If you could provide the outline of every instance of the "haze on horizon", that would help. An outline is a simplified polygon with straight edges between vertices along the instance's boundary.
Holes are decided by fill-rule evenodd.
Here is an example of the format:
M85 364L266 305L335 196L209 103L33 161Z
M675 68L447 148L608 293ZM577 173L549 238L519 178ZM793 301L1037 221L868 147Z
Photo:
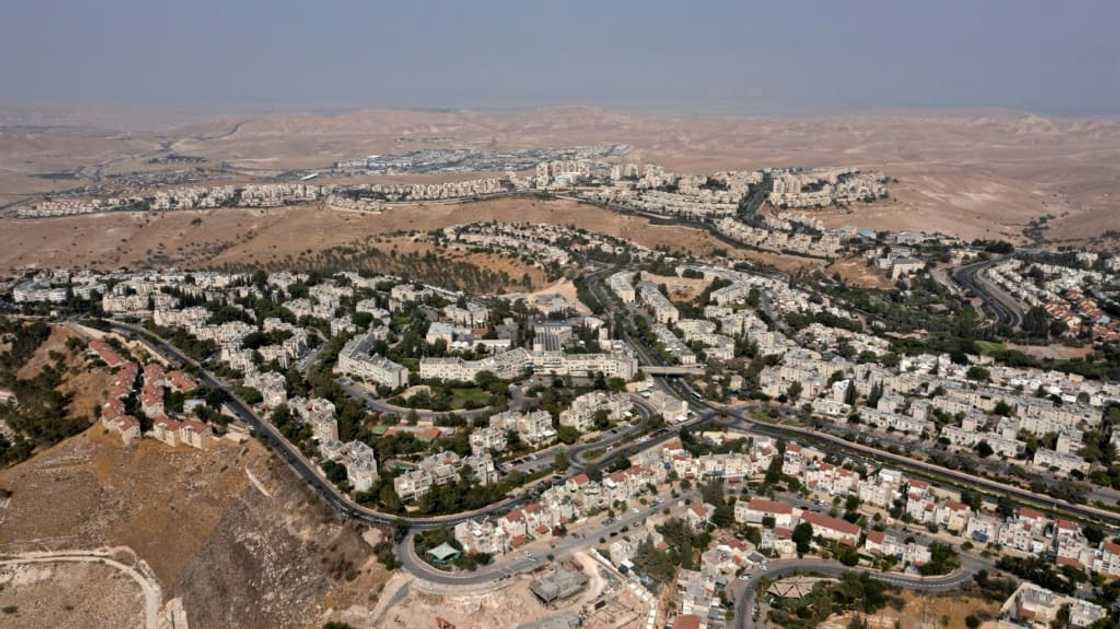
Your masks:
M749 3L718 0L704 4L652 1L531 3L519 2L321 2L270 0L171 2L132 0L96 3L73 0L10 3L0 27L0 105L182 106L203 108L276 106L510 108L578 104L636 108L763 113L906 107L998 107L1065 115L1120 115L1120 39L1115 34L1120 2L1096 0L1068 4L1033 0L902 2L888 0Z

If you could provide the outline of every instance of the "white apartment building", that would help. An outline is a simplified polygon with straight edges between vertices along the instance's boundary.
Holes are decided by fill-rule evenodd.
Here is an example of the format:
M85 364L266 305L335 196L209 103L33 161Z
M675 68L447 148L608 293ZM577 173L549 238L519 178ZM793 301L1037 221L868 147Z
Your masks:
M382 356L372 353L373 347L377 340L373 335L356 336L347 342L339 354L337 363L334 369L335 373L344 374L367 380L390 389L398 389L408 384L409 372L407 368Z

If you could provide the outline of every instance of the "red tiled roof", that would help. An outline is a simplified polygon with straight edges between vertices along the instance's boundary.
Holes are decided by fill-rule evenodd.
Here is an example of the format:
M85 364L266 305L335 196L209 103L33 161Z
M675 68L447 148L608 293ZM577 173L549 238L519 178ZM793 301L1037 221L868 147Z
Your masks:
M102 405L102 417L109 419L121 416L125 413L125 408L123 403L117 399L110 399Z
M788 514L792 513L792 506L786 503L759 498L752 498L749 502L748 507L750 510L768 513L783 514Z
M730 547L737 550L743 551L747 549L748 547L744 541L735 538L731 538L727 539L725 543Z
M162 380L166 375L162 366L158 363L149 363L144 366L144 374L145 380L153 379L158 380Z
M1042 513L1036 510L1032 509L1028 507L1020 507L1018 514L1020 517L1027 518L1036 519L1044 517Z
M168 373L167 377L173 387L180 391L184 392L193 390L197 386L195 382L190 376L183 372L175 370Z
M115 352L109 344L103 341L94 339L89 342L89 349L99 356L98 357L110 367L115 367L121 364L123 360L120 355Z
M160 425L171 431L177 431L181 423L167 416L159 416L153 419L153 425Z
M815 527L821 527L837 531L847 535L858 535L860 531L860 527L852 523L826 515L809 511L802 513L802 519L807 521Z
M180 428L184 430L201 434L206 431L207 427L204 423L192 420L182 420L180 423Z
M673 622L672 629L699 629L701 620L699 616L691 614L684 614L676 617Z
M866 540L873 543L878 544L882 544L886 536L885 532L881 531L873 531L868 532L866 536Z
M586 473L580 473L572 478L572 480L576 485L581 486L591 481L589 477Z
M141 401L146 404L149 403L153 403L162 402L164 398L163 389L157 386L145 384L141 392Z
M441 435L441 430L436 427L427 427L425 428L421 428L415 431L415 434L418 438L426 440L433 440L437 438Z
M1059 565L1063 565L1070 566L1080 569L1082 566L1081 562L1073 558L1058 556L1056 559L1056 563Z

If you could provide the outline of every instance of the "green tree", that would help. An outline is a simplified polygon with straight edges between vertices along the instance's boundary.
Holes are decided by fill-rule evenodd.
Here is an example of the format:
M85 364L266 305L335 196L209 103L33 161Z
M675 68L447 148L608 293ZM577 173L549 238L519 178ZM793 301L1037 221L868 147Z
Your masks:
M810 551L814 533L812 525L808 522L800 522L794 529L792 533L792 539L796 545L797 551L800 556Z

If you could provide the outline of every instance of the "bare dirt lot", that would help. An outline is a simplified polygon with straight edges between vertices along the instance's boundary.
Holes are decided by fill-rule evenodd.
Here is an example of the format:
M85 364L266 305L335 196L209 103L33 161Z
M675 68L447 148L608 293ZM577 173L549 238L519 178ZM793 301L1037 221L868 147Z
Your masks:
M162 585L165 599L181 596L192 627L246 626L255 627L289 626L315 623L328 605L349 605L356 600L365 601L386 577L357 529L336 522L294 476L254 441L241 446L222 441L209 451L168 447L147 438L125 448L116 437L95 426L0 474L0 486L14 493L6 509L0 512L0 548L70 549L109 546L128 546L152 568ZM269 496L248 479L249 469Z
M993 619L998 615L999 605L993 602L973 597L948 594L944 595L917 595L911 592L903 592L899 595L906 603L901 611L888 607L873 615L861 616L867 623L867 627L888 629L897 627L901 629L935 629L943 627L966 627L965 618L972 614L981 619ZM830 629L844 629L852 618L850 614L832 616L820 626Z
M0 625L30 627L81 628L98 626L113 627L131 627L142 626L144 618L144 603L142 593L137 583L114 568L96 563L69 563L65 564L41 564L0 567Z
M1112 119L1069 119L1002 110L889 111L796 117L765 117L624 112L582 107L567 107L518 112L355 111L336 114L284 113L215 115L181 112L44 111L0 110L0 204L46 190L71 188L93 181L93 177L153 168L147 161L165 139L171 150L229 164L239 177L268 177L289 168L323 169L334 161L363 155L453 145L519 147L624 142L634 147L627 160L658 162L684 173L783 166L851 165L882 170L894 178L891 202L823 213L828 225L940 231L967 237L1018 237L1030 218L1052 215L1047 238L1085 240L1120 227L1120 123ZM37 175L78 171L81 179L46 179ZM428 181L468 176L464 174L405 177Z

